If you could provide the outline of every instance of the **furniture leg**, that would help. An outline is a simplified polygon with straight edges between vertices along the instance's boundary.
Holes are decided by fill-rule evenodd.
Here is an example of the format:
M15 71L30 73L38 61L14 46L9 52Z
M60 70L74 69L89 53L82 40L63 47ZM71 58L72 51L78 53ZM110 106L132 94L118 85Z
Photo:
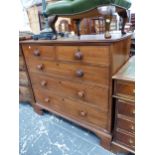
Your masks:
M57 32L55 26L55 24L58 18L58 16L52 16L48 18L48 24L51 28L53 30L53 34L54 34L53 40L56 40L57 38Z
M122 20L122 26L121 31L122 35L126 34L125 30L124 30L126 22L128 21L128 16L126 10L125 10L121 12L118 12L118 15L122 18L123 22Z
M100 145L104 147L105 149L110 150L111 146L111 142L112 136L111 135L107 133L102 133L104 132L101 133L97 132L96 135L101 139L100 144Z
M81 19L76 19L75 21L77 32L78 38L80 35L80 25Z
M36 102L33 106L35 112L40 115L43 115L43 109L38 106Z

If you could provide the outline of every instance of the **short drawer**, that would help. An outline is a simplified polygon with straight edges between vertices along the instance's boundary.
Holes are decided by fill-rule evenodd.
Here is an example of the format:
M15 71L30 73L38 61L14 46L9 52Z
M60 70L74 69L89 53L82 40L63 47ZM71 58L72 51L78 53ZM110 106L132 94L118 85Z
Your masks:
M30 73L32 85L36 87L40 87L43 89L53 91L58 94L61 94L61 96L66 96L70 98L74 98L88 103L96 106L102 110L108 109L108 97L109 89L90 85L78 82L73 82L69 80L63 80L60 78L55 78L49 77L35 73L32 72Z
M122 118L118 118L116 115L116 120L117 118L116 123L116 129L119 129L117 128L122 129L128 132L135 133L135 124L133 120L132 121L128 119L129 120Z
M114 135L114 141L115 141L129 147L134 150L135 148L135 138L133 134L129 134L122 132L118 130L117 130Z
M121 99L118 99L117 102L117 107L116 105L117 111L117 113L120 114L130 117L134 118L135 116L135 106L133 102L126 101Z
M77 80L83 82L92 82L101 86L106 85L104 86L108 86L109 82L109 68L107 67L101 67L91 66L79 64L62 63L58 62L50 61L32 60L34 61L30 60L27 59L27 61L28 67L30 72L34 72L49 75L66 78L66 79L71 80Z
M126 81L116 80L115 83L116 81L115 85L115 89L114 94L121 97L129 98L134 99L135 95L135 86L134 82L130 82Z
M103 47L99 46L83 46L79 47L73 46L57 46L56 49L57 58L58 60L67 61L76 62L87 63L101 65L109 65L109 48L108 46Z
M35 58L37 59L50 60L54 60L55 58L55 47L53 46L46 46L30 45L24 45L22 46L25 57L29 59Z
M66 116L68 116L74 119L84 123L90 123L90 124L98 126L102 128L106 128L107 126L107 111L105 111L103 112L88 105L83 103L77 102L77 100L73 100L59 96L58 96L51 91L47 91L36 88L34 88L34 91L37 103L38 103L50 109L60 113Z

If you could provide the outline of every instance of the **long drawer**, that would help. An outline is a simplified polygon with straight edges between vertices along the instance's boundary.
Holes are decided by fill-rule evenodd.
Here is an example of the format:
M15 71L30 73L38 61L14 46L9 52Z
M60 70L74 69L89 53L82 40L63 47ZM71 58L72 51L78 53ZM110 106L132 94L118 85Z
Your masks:
M79 47L73 46L57 46L56 48L56 52L57 58L58 60L67 61L76 62L87 63L101 65L109 65L109 47L107 46L102 47L100 46L83 46Z
M135 148L135 139L134 135L130 134L128 134L119 130L118 129L115 133L114 137L114 141L118 142L119 143L129 147L134 150Z
M81 83L76 82L72 82L68 80L63 80L59 78L55 78L49 77L42 75L38 74L31 72L33 73L30 73L32 85L36 87L41 87L42 89L49 90L53 91L58 94L61 94L61 96L65 96L77 99L83 101L87 102L90 104L96 105L98 108L103 109L108 109L108 95L109 89L107 88L98 87Z
M89 106L86 104L78 102L75 100L73 100L65 98L58 96L51 91L47 91L36 88L34 88L34 91L37 103L38 103L45 106L46 107L62 114L85 123L90 123L90 124L98 126L102 128L106 128L107 126L107 111L104 112L94 108L94 107Z
M122 129L127 132L134 133L135 133L135 124L133 120L131 120L123 118L117 118L116 125L116 129Z
M130 99L134 99L135 97L135 86L134 82L123 81L121 80L116 80L115 85L114 95L121 97Z
M78 80L82 82L92 82L101 86L108 86L109 84L109 68L107 67L101 67L89 66L80 64L66 63L60 63L52 61L47 61L37 60L35 59L31 60L27 59L27 64L30 72L42 73L45 74L56 76L63 77L70 80Z
M135 115L135 106L133 102L125 101L127 100L118 99L117 102L117 108L116 106L117 110L117 113L123 115L127 117L130 117L134 119Z

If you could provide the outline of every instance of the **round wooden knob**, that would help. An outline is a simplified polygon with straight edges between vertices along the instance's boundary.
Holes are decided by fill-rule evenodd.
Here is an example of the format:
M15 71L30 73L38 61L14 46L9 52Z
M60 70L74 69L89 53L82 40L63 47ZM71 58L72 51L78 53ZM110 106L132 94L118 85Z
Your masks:
M74 53L76 54L74 55L75 59L80 60L84 59L83 58L83 56L82 52L78 51Z
M35 57L36 56L40 56L40 52L37 48L33 53Z
M77 93L80 98L84 97L85 94L84 91L80 91Z
M129 143L132 144L135 142L131 139L129 139Z
M41 86L46 86L47 85L47 81L43 81L45 80L41 81Z
M83 111L80 111L80 115L84 117L87 116L87 113Z
M84 75L84 73L82 69L78 69L76 72L77 77L83 77Z
M37 67L38 70L42 70L44 67L44 65L42 64L38 64Z
M47 97L43 100L47 103L51 102L50 101L49 97Z
M131 125L131 129L134 130L135 129L134 125Z
M135 115L135 110L134 111L133 109L132 114Z

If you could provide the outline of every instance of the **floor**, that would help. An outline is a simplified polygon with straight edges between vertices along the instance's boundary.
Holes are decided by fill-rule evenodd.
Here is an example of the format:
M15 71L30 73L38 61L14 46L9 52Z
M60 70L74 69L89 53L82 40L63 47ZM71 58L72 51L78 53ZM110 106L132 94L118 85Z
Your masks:
M19 132L20 130L19 147L19 151L20 155L114 155L114 154L106 150L99 145L99 138L98 138L92 133L68 121L47 112L45 112L43 116L41 116L35 113L32 108L29 104L27 104L23 103L19 105L20 118L19 123L20 123L20 127Z

